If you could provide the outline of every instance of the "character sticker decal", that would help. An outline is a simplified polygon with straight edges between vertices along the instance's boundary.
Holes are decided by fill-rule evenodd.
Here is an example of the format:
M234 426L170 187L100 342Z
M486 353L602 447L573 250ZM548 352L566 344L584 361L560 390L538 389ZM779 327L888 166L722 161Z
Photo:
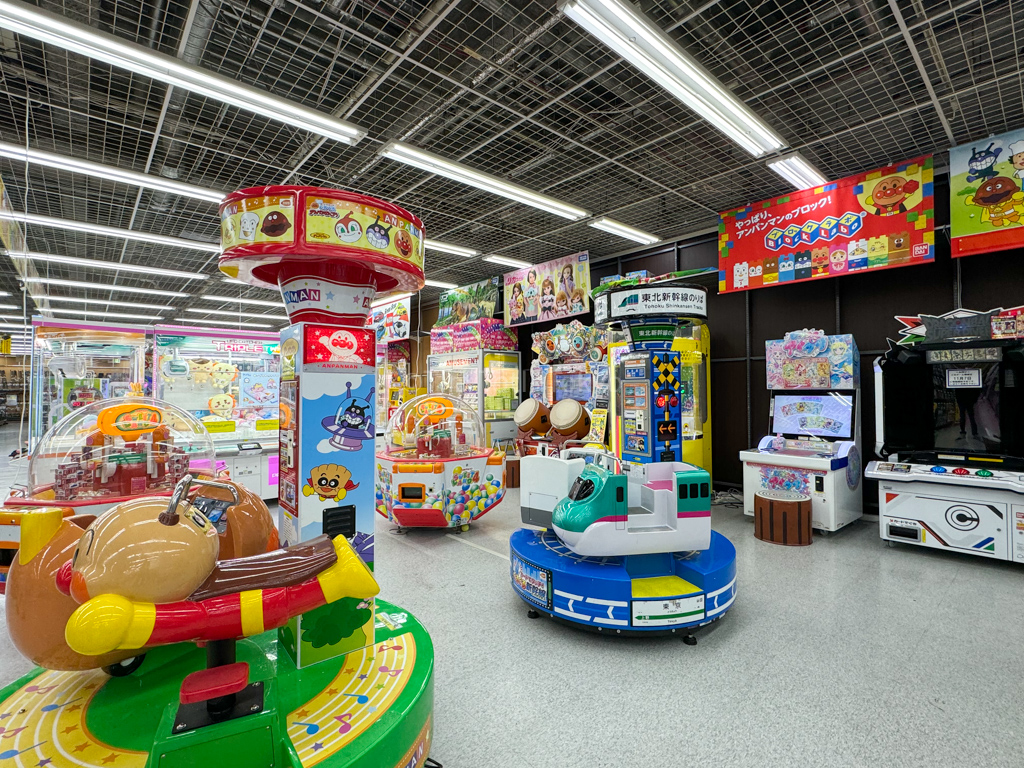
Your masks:
M359 484L351 480L351 472L343 466L338 464L325 464L314 468L302 489L303 495L307 497L315 494L323 501L339 502L345 498L348 492L357 488Z

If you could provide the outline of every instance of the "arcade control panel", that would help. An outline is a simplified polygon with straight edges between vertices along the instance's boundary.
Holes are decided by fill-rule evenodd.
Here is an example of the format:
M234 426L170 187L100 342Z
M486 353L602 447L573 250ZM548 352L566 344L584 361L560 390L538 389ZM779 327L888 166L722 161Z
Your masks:
M905 543L1002 560L1024 563L1024 472L972 466L893 461L869 463L865 475L879 481L879 515L880 535L883 540Z
M680 431L683 400L688 396L683 381L659 382L656 374L653 370L651 353L635 353L621 358L620 379L618 383L623 435L622 456L624 460L644 463L681 460Z

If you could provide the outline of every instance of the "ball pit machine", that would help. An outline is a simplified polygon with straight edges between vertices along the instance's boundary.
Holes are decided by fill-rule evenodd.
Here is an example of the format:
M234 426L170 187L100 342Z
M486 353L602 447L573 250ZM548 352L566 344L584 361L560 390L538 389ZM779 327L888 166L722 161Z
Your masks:
M5 756L23 765L160 767L423 768L432 740L433 652L430 637L411 614L378 598L374 571L374 338L364 319L376 292L415 291L423 286L423 230L419 219L397 206L344 191L293 186L242 189L221 201L222 272L247 283L280 287L292 325L282 332L280 547L254 556L223 560L209 513L183 478L170 498L134 499L94 521L83 516L64 519L50 508L21 515L23 546L9 576L14 591L23 570L48 569L36 582L64 613L52 615L75 655L98 658L94 665L36 670L0 691ZM112 653L144 658L107 676Z

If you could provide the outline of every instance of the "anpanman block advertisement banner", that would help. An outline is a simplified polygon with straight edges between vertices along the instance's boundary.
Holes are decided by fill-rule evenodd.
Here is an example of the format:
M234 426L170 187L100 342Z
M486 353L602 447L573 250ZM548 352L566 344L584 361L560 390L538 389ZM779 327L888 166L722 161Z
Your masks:
M950 149L950 213L952 256L957 257L1015 248L1024 247L1024 141L1024 128Z
M719 226L719 292L725 293L934 261L933 157L928 156L845 178L820 187L805 190L722 213Z

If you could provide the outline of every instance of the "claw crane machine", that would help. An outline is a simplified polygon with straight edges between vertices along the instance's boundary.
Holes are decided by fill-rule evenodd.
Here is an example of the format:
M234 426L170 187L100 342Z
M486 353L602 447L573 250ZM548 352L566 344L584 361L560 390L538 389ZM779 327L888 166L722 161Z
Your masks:
M278 461L280 356L280 337L277 333L156 325L154 339L153 380L154 395L191 413L200 419L214 440L218 462L223 462L232 479L267 500L278 498Z
M152 328L90 321L60 320L36 316L32 319L33 341L30 369L30 390L29 449L34 448L35 444L48 429L73 411L92 402L127 396L133 383L147 391L146 362Z

